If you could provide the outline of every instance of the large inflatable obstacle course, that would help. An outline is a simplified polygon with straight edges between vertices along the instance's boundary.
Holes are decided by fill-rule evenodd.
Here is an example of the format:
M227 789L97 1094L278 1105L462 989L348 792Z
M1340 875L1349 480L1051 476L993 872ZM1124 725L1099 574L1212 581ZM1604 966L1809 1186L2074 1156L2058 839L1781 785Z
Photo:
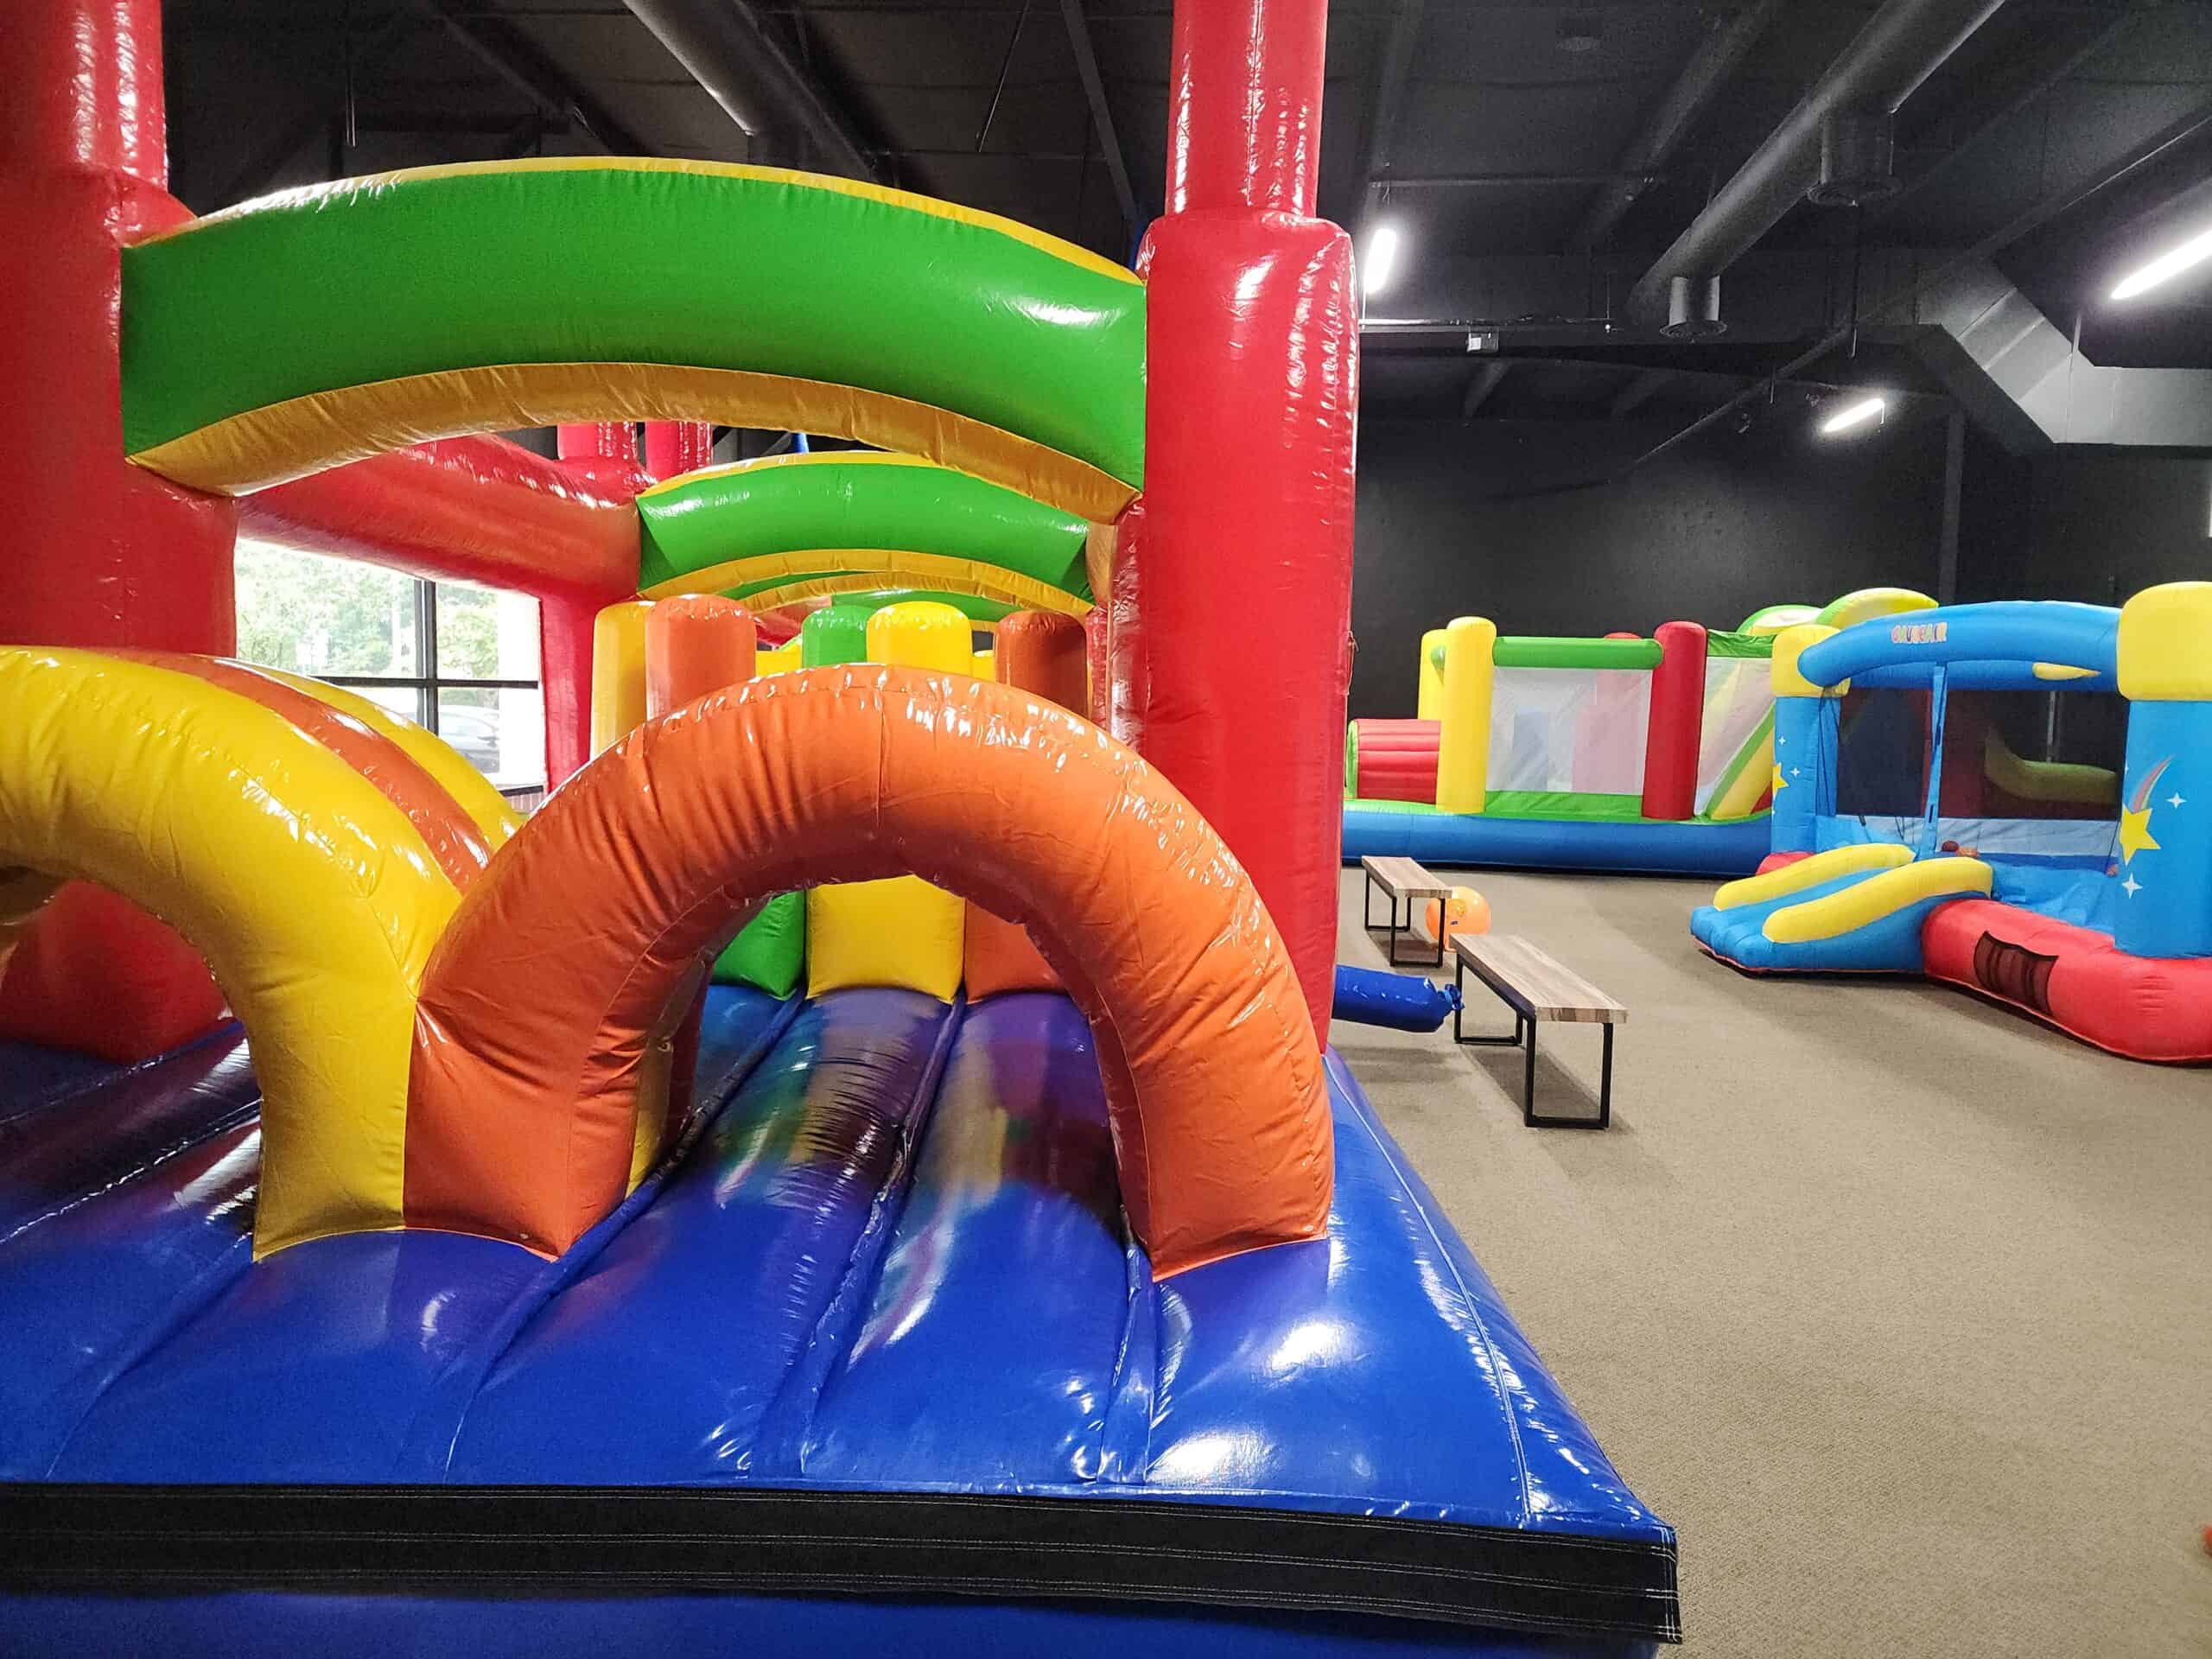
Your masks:
M0 19L0 55L31 96L0 100L0 161L25 303L0 415L22 556L0 571L0 1650L200 1653L473 1652L1639 1654L1678 1637L1673 1537L1614 1471L1324 1037L1332 984L1357 330L1348 244L1313 213L1325 12L1318 0L1179 7L1167 200L1134 274L1010 221L845 180L696 163L587 160L436 168L292 192L194 221L162 193L158 17L149 0L62 0ZM235 659L230 558L239 524L292 544L540 598L550 798L524 818L440 740L347 690ZM830 434L883 452L709 468L702 421ZM1270 651L1224 652L1216 626L1224 590ZM552 461L475 435L559 425ZM1219 467L1219 433L1276 433Z
M2212 1060L2212 582L2151 588L2120 607L2024 601L1921 607L1843 629L1808 625L1782 633L1772 653L1776 755L1771 852L1756 875L1725 886L1692 919L1694 937L1707 952L1751 972L1923 974L2009 1004L2111 1052L2152 1061Z
M1825 607L1770 606L1726 632L1687 621L1664 623L1649 638L1624 633L1591 639L1501 636L1488 619L1467 616L1422 636L1415 719L1359 719L1350 723L1345 744L1343 856L1408 855L1432 864L1715 874L1749 873L1768 849L1774 726L1767 665L1776 634L1796 624L1843 626L1898 602L1899 589L1865 589Z

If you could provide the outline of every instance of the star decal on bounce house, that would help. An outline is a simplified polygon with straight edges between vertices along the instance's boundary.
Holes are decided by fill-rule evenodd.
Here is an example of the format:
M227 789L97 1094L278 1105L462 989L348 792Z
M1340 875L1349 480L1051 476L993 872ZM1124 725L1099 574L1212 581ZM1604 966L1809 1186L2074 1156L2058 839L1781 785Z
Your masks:
M2139 783L2130 803L2121 810L2118 842L2124 863L2131 863L2137 851L2160 850L2160 843L2151 835L2150 821L2153 809L2151 793L2174 759L2170 755L2153 766ZM2177 792L2164 804L2178 806L2183 799Z

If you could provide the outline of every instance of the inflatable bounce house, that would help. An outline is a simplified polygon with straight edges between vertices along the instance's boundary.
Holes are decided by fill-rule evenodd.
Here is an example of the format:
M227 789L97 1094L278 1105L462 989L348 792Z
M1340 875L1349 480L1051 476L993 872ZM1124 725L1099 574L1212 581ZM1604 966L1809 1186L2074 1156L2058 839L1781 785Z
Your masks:
M1825 608L1770 606L1727 632L1683 621L1662 624L1649 639L1623 633L1592 639L1499 636L1489 620L1465 617L1422 636L1416 719L1353 721L1345 740L1343 859L1406 855L1433 864L1706 874L1747 874L1768 850L1773 727L1767 664L1775 635L1793 624L1845 626L1897 604L1899 589L1872 589L1849 594Z
M2212 1061L2212 582L2186 582L2145 589L2120 609L2051 601L1924 607L1847 628L1792 627L1776 639L1773 849L1758 874L1726 885L1692 919L1693 934L1706 951L1750 972L1913 973L1966 987L2122 1056L2170 1062Z
M1677 1637L1674 1539L1616 1474L1325 1040L1334 935L1357 334L1349 245L1313 213L1324 30L1321 0L1236 0L1176 9L1168 205L1132 273L1008 221L860 183L751 168L609 158L435 168L292 192L194 221L163 194L158 24L151 0L57 0L0 18L0 192L18 314L0 359L16 556L0 566L0 1649L10 1653L891 1653L1638 1655ZM231 557L238 524L314 546L539 594L556 789L523 819L439 741L348 692L232 659ZM785 426L861 440L896 456L684 473L645 493L621 451L527 462L466 433L640 419ZM1214 626L1226 591L1272 650L1225 652ZM982 662L971 612L913 591L1007 607Z

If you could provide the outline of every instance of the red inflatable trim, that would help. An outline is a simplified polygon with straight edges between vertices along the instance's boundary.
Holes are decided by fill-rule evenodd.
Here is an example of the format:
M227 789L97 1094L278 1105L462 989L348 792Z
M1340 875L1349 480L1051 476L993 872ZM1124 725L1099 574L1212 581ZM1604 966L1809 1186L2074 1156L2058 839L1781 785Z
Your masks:
M2119 951L2111 936L1995 900L1966 899L1936 908L1923 926L1923 942L1928 976L1957 984L2025 1012L2086 1042L2130 1058L2171 1063L2212 1061L2212 958L2176 959L2139 957Z

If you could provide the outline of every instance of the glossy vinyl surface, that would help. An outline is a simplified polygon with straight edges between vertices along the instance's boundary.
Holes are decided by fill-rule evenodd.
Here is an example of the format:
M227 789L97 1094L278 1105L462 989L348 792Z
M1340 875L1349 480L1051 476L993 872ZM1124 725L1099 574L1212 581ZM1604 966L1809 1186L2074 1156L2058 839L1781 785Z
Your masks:
M1109 517L1141 480L1144 292L1132 275L1070 245L1001 218L852 181L751 167L647 159L557 157L419 168L277 193L131 246L124 252L123 409L125 448L154 470L199 487L238 493L419 439L516 424L518 410L558 422L629 416L773 419L805 410L804 429L922 452L1093 517ZM485 270L510 271L527 291L493 300Z
M1084 562L1086 521L993 483L913 457L866 452L824 452L772 457L710 468L659 485L638 499L642 538L640 589L716 587L746 596L746 588L766 589L798 574L824 574L862 568L913 576L936 574L931 560L966 563L1017 575L1082 601L1090 598ZM882 556L858 567L840 555L855 550ZM901 561L899 554L925 556L919 561Z
M1052 1655L1067 1659L1415 1659L1447 1655L1495 1659L1648 1659L1658 1650L1649 1640L1513 1634L1345 1616L1280 1615L1271 1618L1193 1607L1103 1608L1095 1604L995 1603L952 1599L849 1601L741 1595L543 1599L235 1593L156 1597L22 1596L0 1598L0 1644L11 1653L76 1656L90 1651L283 1657L310 1652L327 1659L407 1659L462 1652L476 1659L578 1659L740 1652L768 1659L810 1659L822 1654L894 1653L903 1659L975 1659L978 1654Z
M1433 865L1608 870L1737 876L1754 871L1770 849L1770 823L1764 817L1725 823L1582 822L1515 817L1507 815L1404 811L1362 805L1345 807L1343 815L1343 861L1355 864L1362 855L1407 855Z
M1155 1279L1122 1217L1105 1103L1086 1021L1063 995L1016 993L969 1008L908 992L858 989L796 1007L718 986L702 1037L710 1075L740 1079L675 1160L556 1263L488 1240L420 1231L322 1239L249 1263L252 1133L232 1128L0 1246L0 1474L11 1481L278 1483L464 1491L570 1484L1109 1505L1154 1499L1269 1516L1344 1516L1407 1542L1431 1571L1452 1572L1507 1538L1541 1548L1540 1578L1568 1621L1586 1578L1609 1611L1577 1642L1250 1609L1236 1615L1093 1603L1086 1612L998 1602L879 1604L875 1629L927 1652L1063 1627L1070 1651L1099 1651L1107 1631L1235 1651L1297 1651L1325 1630L1381 1652L1630 1653L1672 1631L1672 1537L1615 1474L1333 1055L1325 1063L1338 1169L1327 1235ZM740 1596L637 1604L641 1630L757 1632L764 1651L785 1651L808 1604ZM266 1651L293 1620L324 1621L341 1644L404 1602L228 1597L244 1651ZM55 1596L6 1602L0 1625L31 1638L79 1618L120 1630L123 1611ZM515 1604L553 1652L604 1628L594 1603L556 1599ZM162 1626L195 1643L209 1601L164 1605ZM1664 1573L1624 1603L1622 1561ZM1143 1554L1141 1504L1116 1535Z

